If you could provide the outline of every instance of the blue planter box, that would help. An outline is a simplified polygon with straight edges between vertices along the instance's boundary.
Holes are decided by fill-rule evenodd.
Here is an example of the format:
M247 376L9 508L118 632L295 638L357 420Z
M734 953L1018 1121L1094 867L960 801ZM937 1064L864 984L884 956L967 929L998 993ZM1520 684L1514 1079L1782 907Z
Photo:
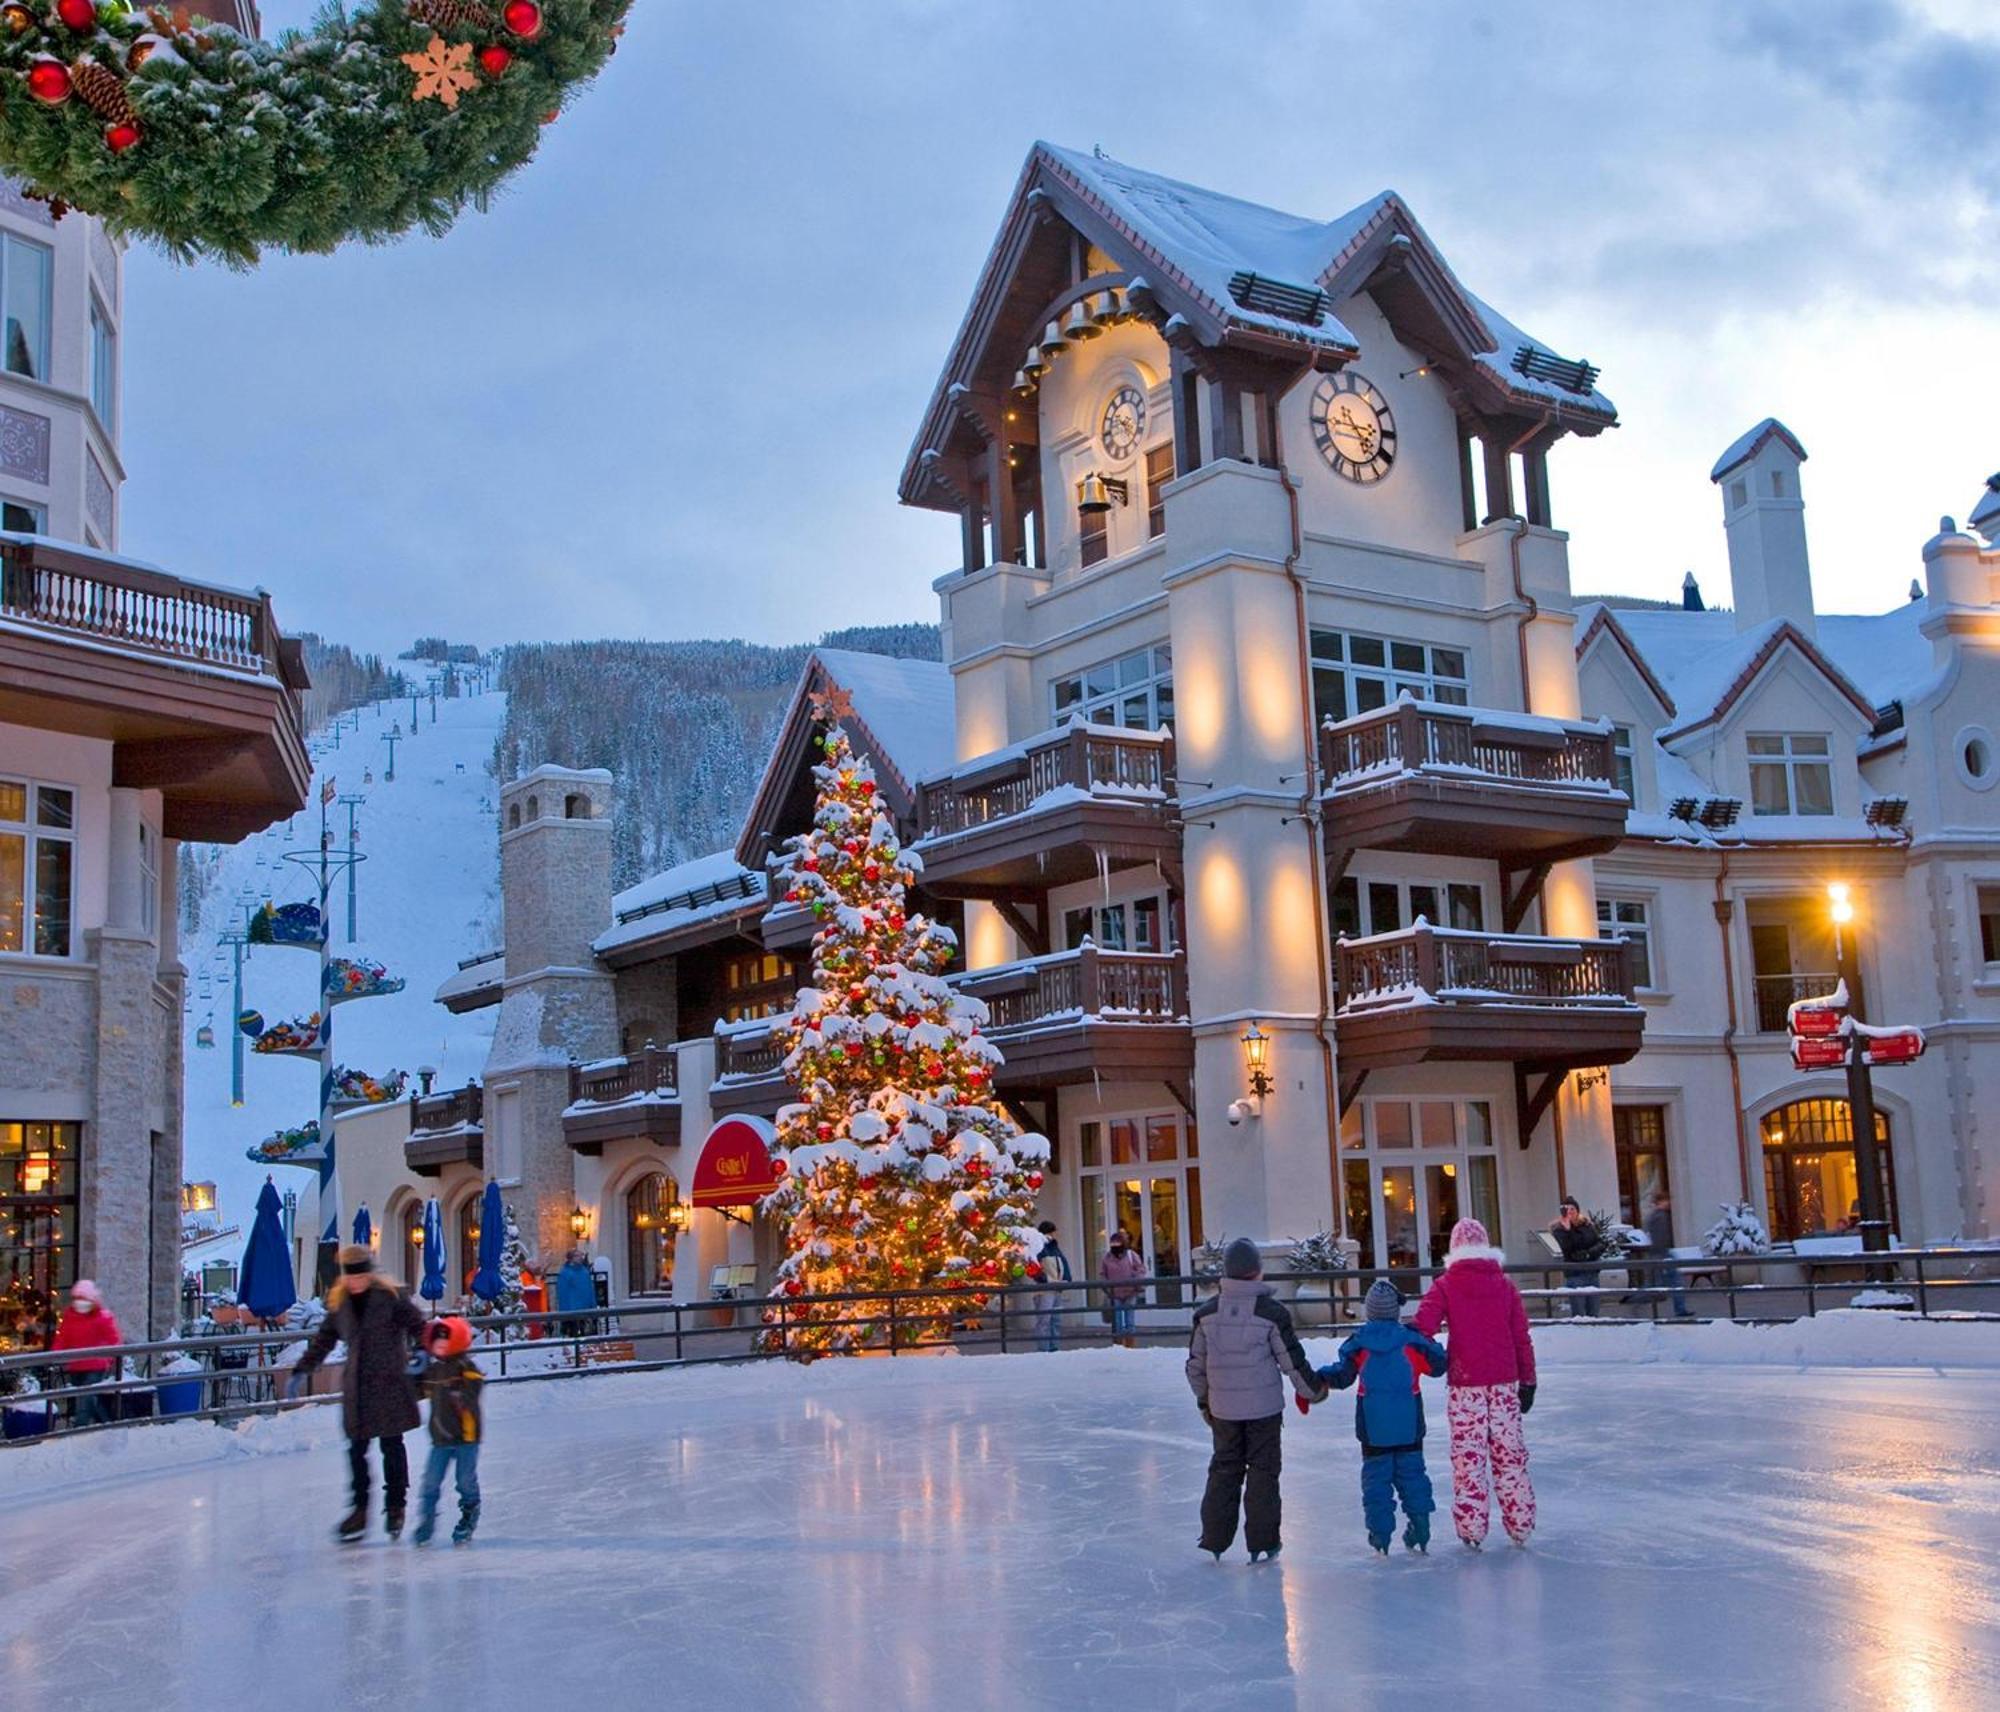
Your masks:
M156 1384L157 1411L160 1416L175 1416L193 1413L202 1406L203 1381L198 1375L184 1379L168 1378Z
M45 1408L0 1407L0 1436L7 1440L25 1439L46 1434L49 1428L49 1416Z

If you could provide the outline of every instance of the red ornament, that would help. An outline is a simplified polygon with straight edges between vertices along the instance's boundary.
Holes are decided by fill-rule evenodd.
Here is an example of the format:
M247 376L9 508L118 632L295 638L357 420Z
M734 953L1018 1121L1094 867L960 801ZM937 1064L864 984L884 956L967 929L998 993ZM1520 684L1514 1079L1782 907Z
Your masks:
M1038 1262L1031 1262L1026 1266L1025 1271L1028 1277L1039 1280L1043 1277L1043 1270Z
M782 1158L771 1160L771 1169L774 1176L781 1177L787 1174L789 1169L788 1161Z
M817 1128L818 1138L822 1141L830 1141L834 1133L833 1125L827 1124L820 1124Z
M68 100L72 92L70 72L54 59L42 59L34 62L27 75L26 81L29 92L34 99L49 105L59 105Z
M892 930L901 932L905 925L905 917L899 913L889 915L888 924Z
M850 1041L845 1044L844 1050L849 1058L858 1058L863 1054L864 1048L860 1042Z
M530 41L540 35L543 27L542 8L532 0L511 0L504 8L502 15L507 28L514 34Z
M819 867L817 856L808 856L802 860L801 867L807 872L817 872Z
M1026 1178L1027 1185L1030 1189L1039 1190L1044 1182L1043 1174L1039 1172L1029 1172Z
M871 863L864 868L864 878L872 883L880 878L880 869L878 865Z
M481 67L489 77L497 78L505 72L514 57L511 50L499 44L492 44L479 49L477 57Z
M796 1297L802 1293L802 1285L798 1279L794 1278L785 1281L783 1288L785 1293L789 1296Z
M990 1277L997 1275L998 1267L996 1262L989 1260L981 1264L979 1269L982 1275Z
M56 9L58 17L70 30L80 33L94 31L97 21L96 8L93 0L59 0Z
M136 124L120 123L107 127L105 133L106 144L115 152L122 153L136 146L141 139L141 130Z
M867 990L865 985L859 982L850 985L849 992L849 999L857 1003L864 1001L867 996Z

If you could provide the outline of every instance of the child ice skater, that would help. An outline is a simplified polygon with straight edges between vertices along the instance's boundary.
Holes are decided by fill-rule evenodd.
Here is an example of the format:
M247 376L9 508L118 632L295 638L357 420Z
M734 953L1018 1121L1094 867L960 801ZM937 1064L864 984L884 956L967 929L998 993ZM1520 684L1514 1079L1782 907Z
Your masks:
M1276 1558L1281 1547L1281 1436L1286 1380L1309 1403L1328 1395L1301 1348L1288 1313L1262 1281L1261 1257L1255 1242L1240 1237L1228 1245L1218 1295L1195 1311L1185 1371L1199 1408L1212 1433L1213 1449L1201 1511L1200 1547L1218 1560L1237 1535L1239 1506L1252 1562Z
M417 1546L427 1545L435 1532L437 1511L447 1470L454 1470L461 1514L452 1534L453 1544L462 1545L471 1539L479 1519L481 1499L477 1468L482 1432L481 1390L484 1374L467 1353L473 1337L466 1320L451 1316L432 1323L423 1336L430 1359L421 1376L421 1385L430 1399L430 1452L419 1493L419 1522L412 1539Z
M1365 1325L1342 1343L1337 1365L1319 1370L1319 1377L1337 1390L1359 1383L1354 1424L1363 1450L1361 1489L1368 1542L1379 1553L1388 1554L1395 1527L1396 1499L1400 1497L1406 1521L1403 1542L1412 1552L1427 1553L1435 1501L1423 1454L1425 1419L1419 1383L1423 1377L1446 1372L1446 1351L1429 1337L1401 1324L1402 1294L1385 1278L1372 1285L1364 1300Z
M1525 1545L1535 1525L1536 1508L1521 1420L1534 1404L1536 1381L1534 1353L1522 1296L1501 1268L1505 1255L1489 1245L1487 1229L1477 1219L1463 1218L1452 1229L1445 1273L1432 1284L1413 1319L1416 1329L1427 1336L1449 1327L1448 1412L1454 1493L1453 1522L1460 1539L1468 1548L1479 1549L1488 1533L1490 1501L1496 1496L1504 1529L1515 1545Z

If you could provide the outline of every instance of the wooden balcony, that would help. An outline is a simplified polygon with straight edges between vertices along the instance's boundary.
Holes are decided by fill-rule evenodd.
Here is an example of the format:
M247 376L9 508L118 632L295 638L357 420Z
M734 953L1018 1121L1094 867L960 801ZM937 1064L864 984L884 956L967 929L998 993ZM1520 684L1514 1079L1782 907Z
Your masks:
M1622 840L1630 802L1616 787L1611 735L1594 725L1402 700L1394 706L1322 727L1320 753L1328 844L1342 850L1393 850L1494 859L1511 868L1531 867L1610 850Z
M1104 863L1114 868L1156 862L1177 863L1180 847L1172 741L1162 735L1078 723L1000 751L920 784L917 805L918 842L927 890L952 898L1017 899L1099 873Z
M407 1168L420 1175L438 1177L446 1165L462 1164L483 1170L483 1090L476 1082L459 1089L429 1094L414 1094L409 1098L410 1134L404 1148Z
M1004 1092L1033 1090L1096 1080L1163 1081L1185 1090L1193 1071L1193 1037L1189 1026L1185 956L1181 955L1102 951L1087 943L1080 949L953 977L953 984L988 1004L989 1020L984 1032L1005 1055L995 1083Z
M716 1115L748 1112L768 1117L797 1097L781 1068L788 1049L777 1018L748 1025L722 1025L716 1030L716 1078L709 1091L710 1110Z
M307 684L299 646L280 635L267 597L194 582L132 562L34 540L0 537L0 721L112 742L112 784L162 792L165 836L185 840L233 842L297 811L305 802L311 771L305 748L299 693Z
M1624 942L1473 933L1420 926L1402 932L1337 943L1336 1050L1343 1082L1374 1069L1430 1061L1502 1061L1546 1072L1623 1063L1637 1054L1642 1044L1643 1012L1634 1001Z
M608 1141L639 1139L661 1146L677 1146L681 1138L681 1117L674 1051L649 1043L638 1054L570 1066L569 1104L563 1114L564 1141L577 1153L599 1155Z

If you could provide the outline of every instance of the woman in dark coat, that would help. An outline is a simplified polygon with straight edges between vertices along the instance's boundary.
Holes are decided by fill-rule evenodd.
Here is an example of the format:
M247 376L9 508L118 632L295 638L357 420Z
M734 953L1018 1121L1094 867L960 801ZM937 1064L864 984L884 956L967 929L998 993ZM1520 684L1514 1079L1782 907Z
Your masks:
M289 1389L295 1396L338 1343L347 1346L341 1386L353 1497L351 1513L338 1525L341 1540L356 1540L365 1530L369 1484L368 1447L371 1440L380 1440L387 1527L391 1539L401 1536L409 1479L403 1435L421 1424L415 1384L411 1372L412 1348L423 1327L423 1315L400 1284L375 1274L369 1249L356 1245L340 1251L341 1276L327 1295L327 1312L295 1370Z

